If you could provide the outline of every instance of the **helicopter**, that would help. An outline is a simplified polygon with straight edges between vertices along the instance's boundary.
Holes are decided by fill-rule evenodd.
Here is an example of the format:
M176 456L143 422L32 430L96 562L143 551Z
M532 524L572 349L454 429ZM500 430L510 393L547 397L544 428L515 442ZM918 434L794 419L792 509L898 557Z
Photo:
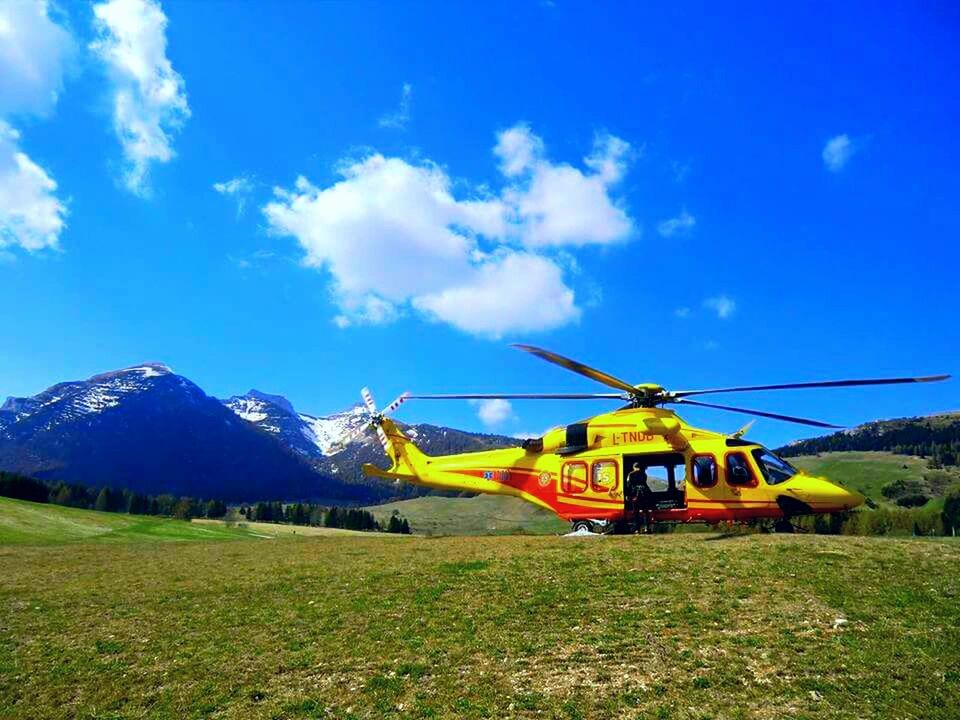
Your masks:
M362 427L340 442L344 444L373 429L392 464L388 470L367 463L361 467L366 476L450 491L516 496L569 520L575 532L649 531L653 523L737 523L751 521L773 522L777 531L793 532L793 519L805 515L848 511L865 503L865 496L826 479L803 472L761 445L744 438L754 421L731 434L693 427L665 405L682 405L709 408L828 429L843 427L811 419L706 402L692 398L712 394L935 382L948 379L950 375L821 381L674 391L653 383L633 384L561 355L530 345L512 346L617 391L598 393L519 393L403 394L380 411L367 387L360 392L369 417ZM516 447L441 456L427 456L388 416L409 399L428 400L608 400L623 403L619 408L549 430L540 437L525 439Z

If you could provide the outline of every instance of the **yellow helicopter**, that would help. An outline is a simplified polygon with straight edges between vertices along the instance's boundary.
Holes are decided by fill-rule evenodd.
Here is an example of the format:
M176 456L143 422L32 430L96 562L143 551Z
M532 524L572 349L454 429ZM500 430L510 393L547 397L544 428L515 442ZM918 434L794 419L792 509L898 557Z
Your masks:
M935 382L947 379L950 375L809 382L678 391L670 391L657 384L633 384L550 351L527 345L513 346L619 391L611 393L402 395L380 412L366 387L361 392L370 420L359 432L374 429L393 465L386 471L368 463L362 467L365 475L445 490L508 495L522 498L571 521L574 531L616 531L649 529L652 522L711 523L770 519L778 530L792 530L792 517L849 510L863 504L864 496L827 480L804 473L759 444L743 438L753 421L731 435L693 427L663 405L679 404L716 409L830 429L842 427L820 421L693 400L693 396L738 392ZM627 403L618 409L550 430L543 437L525 440L518 447L440 456L427 456L387 416L408 399L449 400L523 399L612 400Z

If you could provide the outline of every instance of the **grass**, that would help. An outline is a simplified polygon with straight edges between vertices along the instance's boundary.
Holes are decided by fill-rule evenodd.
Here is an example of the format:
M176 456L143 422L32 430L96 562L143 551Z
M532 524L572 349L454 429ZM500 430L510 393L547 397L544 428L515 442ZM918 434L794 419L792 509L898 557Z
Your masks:
M882 486L897 479L912 480L922 480L925 472L929 472L926 460L918 457L881 452L838 452L824 454L817 456L800 456L787 459L797 467L817 475L822 475L858 492L879 503L888 502L881 492Z
M57 544L76 541L109 543L190 541L203 540L227 540L253 537L247 529L205 525L167 518L110 513L16 500L0 497L0 545L19 544Z
M192 524L208 527L223 528L233 528L244 531L255 537L266 538L291 537L349 536L369 536L370 532L333 528L306 526L261 522L252 522L244 520L229 520L193 519ZM384 534L384 536L392 538L399 536Z
M951 540L706 534L586 538L541 537L401 538L334 536L242 542L74 543L52 546L5 545L0 547L0 710L2 718L179 718L673 718L694 720L888 717L937 720L956 717L960 691L956 655L960 642L960 544Z
M559 519L556 515L519 498L504 496L481 495L469 498L424 497L367 507L383 525L395 510L407 519L414 533L426 535L458 535L523 534L555 534L569 532L570 523Z

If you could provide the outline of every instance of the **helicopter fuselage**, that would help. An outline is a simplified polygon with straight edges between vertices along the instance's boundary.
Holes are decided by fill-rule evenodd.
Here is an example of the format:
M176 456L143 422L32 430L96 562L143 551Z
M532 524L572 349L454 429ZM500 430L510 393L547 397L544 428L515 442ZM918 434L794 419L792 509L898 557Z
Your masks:
M517 496L570 520L629 521L637 511L632 490L641 481L645 488L645 509L654 521L711 523L845 511L863 503L864 497L822 478L800 472L754 442L690 426L669 409L624 408L549 431L543 437L525 441L522 447L432 457L421 454L390 420L384 421L394 463L389 472L366 466L367 473L441 489Z

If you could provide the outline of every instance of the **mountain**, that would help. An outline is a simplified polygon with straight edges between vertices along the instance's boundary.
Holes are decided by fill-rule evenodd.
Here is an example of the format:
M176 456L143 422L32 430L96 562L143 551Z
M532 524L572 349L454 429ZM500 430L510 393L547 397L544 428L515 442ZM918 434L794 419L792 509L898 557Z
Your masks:
M325 417L299 413L286 398L254 390L222 401L209 396L197 385L158 362L145 364L97 375L85 380L60 383L31 398L10 397L0 408L0 468L44 479L129 489L146 494L166 493L239 501L302 499L345 504L368 503L414 496L430 492L407 484L395 484L362 476L361 463L387 464L381 447L371 433L342 448L335 441L363 426L366 414L361 405ZM403 426L428 453L441 454L515 445L517 440L503 436L475 434L429 425Z
M222 402L240 418L277 438L284 445L311 462L318 471L353 485L370 485L381 489L382 481L366 478L360 468L365 463L386 464L383 450L373 434L369 433L343 447L337 441L360 430L366 419L365 407L358 404L342 412L324 416L316 416L297 412L286 398L252 390L245 395L232 397ZM409 425L397 423L428 454L448 454L514 446L519 442L514 438L498 435L472 433L426 424ZM406 484L392 485L394 498L412 497L432 493L429 489Z
M8 398L0 409L0 467L45 479L61 479L96 486L125 487L142 493L162 493L239 500L274 498L308 498L344 501L377 500L382 494L323 475L318 469L270 435L244 420L188 380L161 364L149 363L76 381L60 383L31 398Z
M274 436L284 445L299 454L312 460L319 460L336 452L336 440L360 429L365 421L366 412L359 404L344 412L325 417L318 417L296 412L290 402L282 396L269 394L251 389L246 395L232 397L223 401L224 405L241 418L261 430Z
M794 456L843 451L885 451L900 454L928 457L934 465L954 465L960 462L960 413L943 413L929 416L876 421L825 436L795 442L777 450L783 456Z

